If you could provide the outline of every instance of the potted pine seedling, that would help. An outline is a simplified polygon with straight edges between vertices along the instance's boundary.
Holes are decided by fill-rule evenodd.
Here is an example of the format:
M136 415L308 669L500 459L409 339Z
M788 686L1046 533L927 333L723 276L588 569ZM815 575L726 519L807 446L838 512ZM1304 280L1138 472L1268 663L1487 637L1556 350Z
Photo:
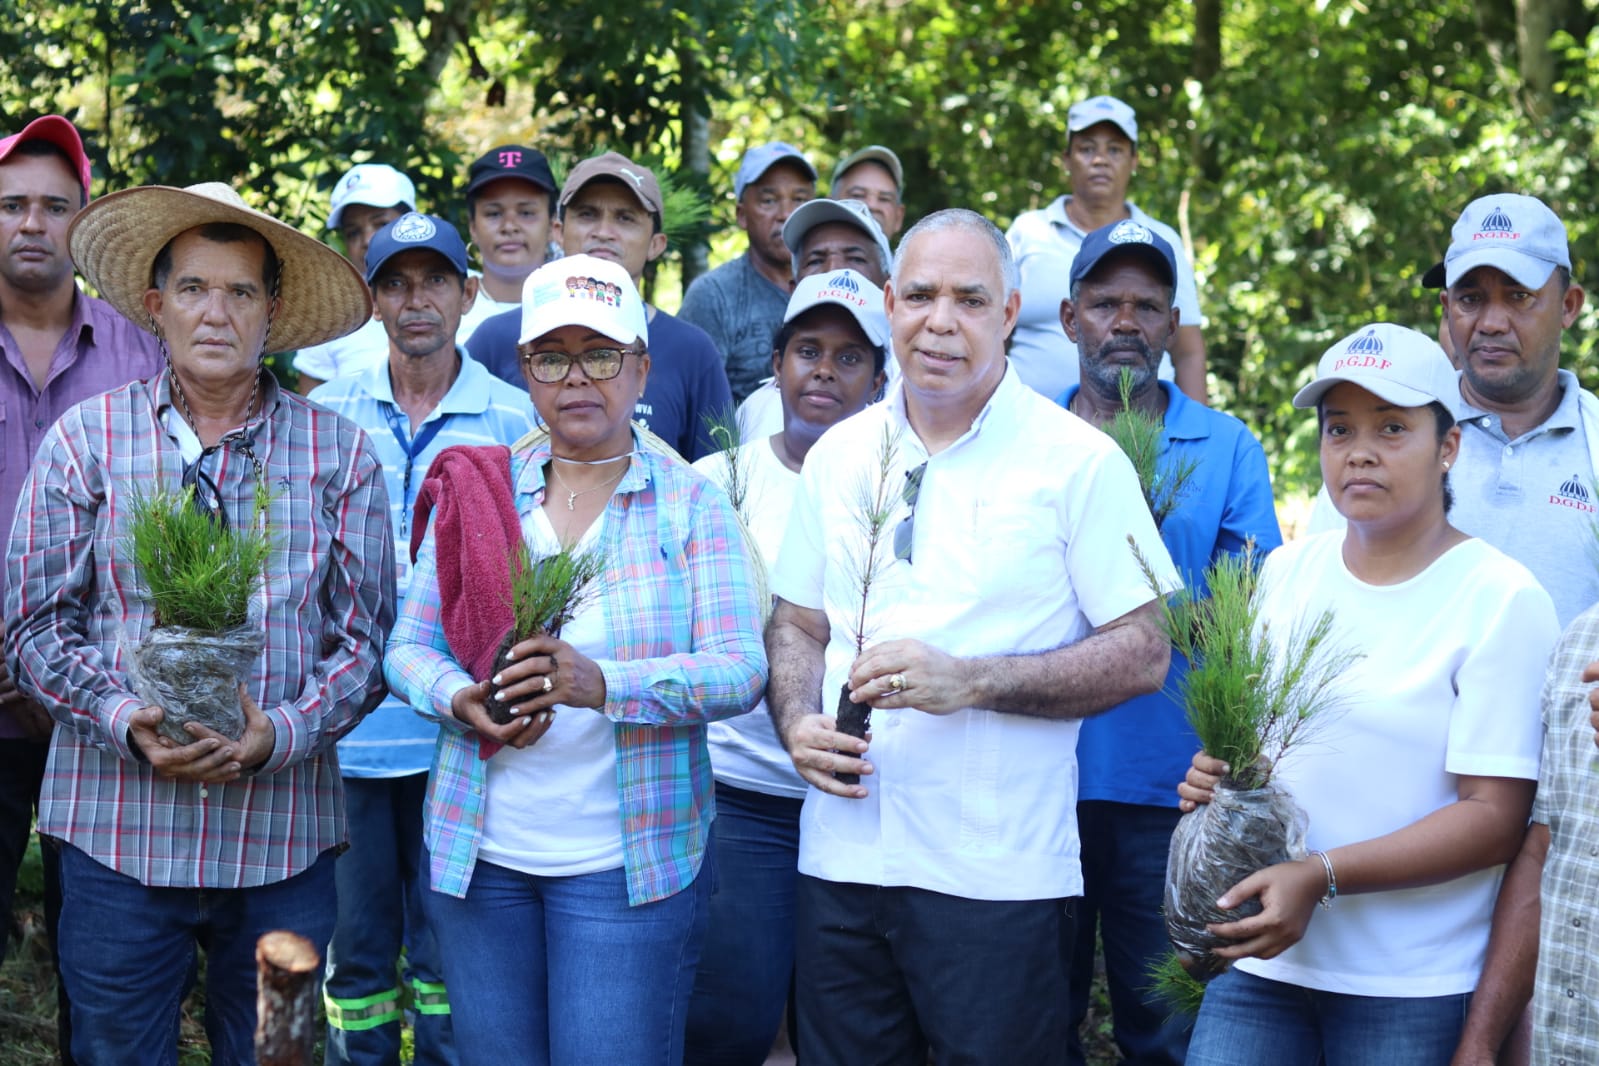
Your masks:
M514 619L512 628L502 642L490 676L496 676L511 663L510 649L517 644L540 634L559 638L563 628L597 589L598 581L606 567L601 551L577 552L568 548L534 562L525 543L519 537L510 562L509 604ZM487 712L496 724L505 725L512 721L511 706L490 699Z
M225 517L198 509L192 485L178 492L160 491L134 499L128 536L134 563L153 606L155 627L130 647L130 679L140 699L165 711L157 732L181 745L196 739L183 726L195 721L235 740L244 734L245 720L239 694L265 644L265 630L250 618L250 600L261 582L273 545L265 523L271 494L258 482L249 523L230 526Z
M1103 429L1127 456L1134 468L1141 490L1158 530L1178 505L1197 466L1192 460L1174 461L1163 469L1159 459L1163 425L1161 420L1133 407L1131 403L1133 372L1125 367L1121 370L1119 385L1122 408Z
M853 560L852 582L859 593L859 605L850 632L858 657L868 640L867 619L871 594L894 556L889 524L901 496L908 502L914 499L924 465L908 475L904 494L895 492L890 476L897 465L899 438L897 431L885 428L878 450L876 469L857 486L856 518L865 541ZM847 678L842 685L836 712L837 732L864 740L870 727L871 705L854 703L849 697L851 687ZM859 774L839 770L834 777L843 784L859 784Z
M1272 864L1304 857L1305 814L1272 776L1285 754L1306 740L1335 709L1336 677L1358 657L1335 644L1332 613L1325 612L1284 632L1274 632L1261 621L1256 560L1252 544L1240 555L1225 555L1206 568L1204 596L1185 589L1161 600L1161 624L1166 636L1192 665L1180 684L1180 700L1203 749L1231 767L1209 803L1182 817L1171 839L1164 907L1168 934L1185 969L1204 980L1224 970L1227 963L1212 952L1228 942L1207 930L1207 923L1229 922L1260 913L1256 898L1224 912L1214 902L1238 881ZM1152 585L1158 588L1156 576L1140 552L1139 559Z

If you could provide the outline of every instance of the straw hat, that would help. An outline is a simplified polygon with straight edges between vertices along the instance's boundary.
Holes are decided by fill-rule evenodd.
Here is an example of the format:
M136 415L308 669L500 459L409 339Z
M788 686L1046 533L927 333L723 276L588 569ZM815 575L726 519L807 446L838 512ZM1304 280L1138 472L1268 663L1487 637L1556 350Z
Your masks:
M72 222L69 232L70 253L80 272L103 297L130 320L149 328L150 318L142 299L151 285L154 262L161 249L176 236L192 228L211 223L236 223L250 228L270 242L281 264L280 310L273 318L264 351L279 352L304 348L349 334L371 318L370 292L355 269L341 254L262 212L250 208L230 186L212 181L183 188L146 186L114 192L91 203Z

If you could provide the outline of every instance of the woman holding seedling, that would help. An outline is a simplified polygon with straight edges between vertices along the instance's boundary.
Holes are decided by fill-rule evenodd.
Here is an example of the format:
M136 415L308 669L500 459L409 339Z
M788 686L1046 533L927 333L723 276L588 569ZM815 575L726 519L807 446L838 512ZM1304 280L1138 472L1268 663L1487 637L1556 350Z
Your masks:
M1458 452L1459 433L1445 400L1458 394L1447 358L1433 341L1409 329L1376 323L1337 342L1321 359L1316 380L1296 395L1295 406L1317 408L1323 481L1348 527L1287 545L1266 559L1260 586L1262 627L1280 634L1326 610L1334 619L1334 639L1361 656L1340 675L1334 716L1278 763L1275 774L1309 816L1306 858L1266 867L1226 891L1216 903L1225 911L1256 898L1262 912L1209 928L1234 942L1215 953L1237 964L1208 985L1189 1052L1190 1066L1450 1062L1482 962L1500 873L1521 842L1537 778L1541 734L1538 688L1558 631L1552 602L1522 565L1450 526L1448 471ZM1230 769L1202 751L1179 790L1185 810L1206 802Z
M691 1066L764 1062L778 1029L792 978L795 940L794 912L800 810L807 787L783 747L763 706L753 713L709 727L718 813L716 842L719 885L712 902L710 928L689 1011L686 1062ZM773 367L781 402L783 429L772 436L707 456L693 465L727 490L749 526L768 565L775 563L799 487L801 466L812 445L830 427L865 408L884 382L888 331L881 290L853 269L808 276L799 281L774 340Z
M534 271L524 288L520 355L534 403L550 434L528 439L492 469L482 448L435 465L423 490L437 502L385 664L389 682L415 707L443 722L426 809L431 886L425 902L439 938L462 1062L472 1064L676 1061L681 1055L684 1016L705 927L712 875L704 866L714 808L705 723L745 712L758 702L765 676L759 595L728 497L679 460L643 443L629 420L649 370L645 308L624 269L609 261L574 255ZM561 566L594 579L585 595L569 595L560 606L561 622L525 639L508 620L529 589L517 574L544 575ZM491 633L480 624L498 608L507 620ZM483 543L501 546L479 565ZM507 566L506 544L524 558Z

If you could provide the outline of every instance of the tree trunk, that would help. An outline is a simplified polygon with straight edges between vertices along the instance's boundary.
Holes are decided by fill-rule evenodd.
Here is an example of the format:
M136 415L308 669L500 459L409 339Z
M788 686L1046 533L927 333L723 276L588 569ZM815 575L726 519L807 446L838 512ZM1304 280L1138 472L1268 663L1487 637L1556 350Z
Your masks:
M265 934L258 940L256 952L258 971L258 1023L255 1036L256 1066L312 1066L315 1040L317 1032L315 1007L322 961L310 940L292 932L276 931Z
M684 75L684 90L680 103L680 114L682 169L697 176L702 188L709 188L710 165L709 116L700 110L701 102L708 108L708 102L693 83L685 66ZM708 270L708 244L703 238L687 244L682 250L682 288L685 294L692 281ZM698 58L681 54L685 63L698 63Z
M1221 0L1194 0L1194 37L1192 63L1192 76L1199 85L1202 98L1208 107L1215 80L1222 67L1222 15ZM1205 121L1196 121L1191 143L1196 169L1207 182L1217 182L1221 177L1213 149L1204 137L1211 124Z
M1540 120L1549 116L1551 108L1551 94L1555 71L1555 58L1549 47L1550 38L1559 23L1559 4L1551 0L1516 0L1516 35L1519 72L1527 114L1533 119Z

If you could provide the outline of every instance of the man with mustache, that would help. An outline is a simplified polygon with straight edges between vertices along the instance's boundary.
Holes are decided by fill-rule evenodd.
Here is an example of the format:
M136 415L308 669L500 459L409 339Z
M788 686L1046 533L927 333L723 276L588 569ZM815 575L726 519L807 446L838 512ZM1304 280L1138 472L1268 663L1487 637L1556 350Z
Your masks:
M770 374L771 341L784 316L794 281L789 250L783 239L783 227L790 214L815 195L816 170L798 149L780 141L749 149L743 156L735 178L736 224L749 236L746 254L696 279L687 289L680 312L681 317L707 331L724 359L734 402L742 402Z
M586 254L620 263L642 293L647 267L665 253L669 242L663 228L661 187L652 171L613 151L580 162L567 177L558 198L556 236L566 255ZM724 417L732 402L720 353L704 330L646 303L652 364L642 395L635 405L634 417L690 462L718 450L708 431L709 419ZM472 334L466 346L495 376L525 391L526 383L518 351L521 308L490 317ZM621 294L615 285L606 290L611 306L619 306Z
M352 843L335 867L338 909L324 994L328 1023L326 1064L399 1064L402 991L395 978L402 949L415 1017L415 1062L443 1066L456 1062L448 1006L434 935L423 913L422 811L437 729L392 694L338 746ZM409 587L412 506L433 458L447 446L511 445L537 425L528 393L498 380L454 342L461 318L477 293L477 280L469 276L466 249L455 227L435 216L407 212L375 235L365 258L377 318L388 336L388 358L376 368L317 387L310 397L358 424L373 441L384 470L397 555L399 590Z
M1179 275L1175 251L1158 233L1131 218L1092 231L1085 238L1071 269L1068 298L1059 305L1062 329L1078 351L1080 382L1061 395L1060 404L1102 429L1123 409L1121 378L1131 375L1127 406L1161 423L1160 470L1169 479L1182 467L1192 468L1188 482L1160 527L1161 537L1188 587L1200 589L1203 569L1222 553L1239 553L1251 540L1262 555L1282 544L1265 455L1258 441L1240 420L1203 406L1156 373L1181 319L1174 295ZM1103 941L1116 1041L1125 1062L1138 1066L1181 1065L1186 1053L1188 1020L1150 990L1149 970L1169 949L1161 908L1170 836L1180 816L1174 789L1198 744L1174 693L1189 664L1173 650L1168 674L1160 691L1136 697L1082 723L1077 752L1080 771L1077 816L1082 846L1083 894L1073 911L1074 943L1070 977L1070 1062L1085 1061L1076 1030L1087 1012L1094 967L1096 923Z
M79 291L67 243L67 225L88 200L91 167L76 128L61 116L45 116L30 123L17 133L0 139L0 550L7 542L16 501L42 438L61 413L83 400L131 380L152 377L162 366L155 340L106 303ZM38 803L53 722L43 708L16 688L4 662L0 660L0 920L9 919L15 883ZM60 903L57 850L47 842L43 851L47 926L54 946ZM62 993L59 1015L63 1061L70 1061L67 1003ZM4 958L8 938L0 934L0 958Z

